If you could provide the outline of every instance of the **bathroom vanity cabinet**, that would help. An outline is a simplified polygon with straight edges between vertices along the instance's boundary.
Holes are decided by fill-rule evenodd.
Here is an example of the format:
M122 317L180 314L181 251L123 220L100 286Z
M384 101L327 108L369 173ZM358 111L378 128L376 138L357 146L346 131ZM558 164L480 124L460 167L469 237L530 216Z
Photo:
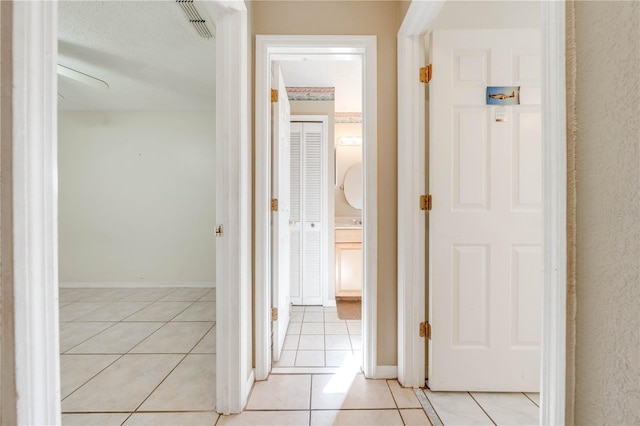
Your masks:
M336 282L336 297L361 297L362 293L363 259L362 252L362 230L358 228L335 229L335 260Z

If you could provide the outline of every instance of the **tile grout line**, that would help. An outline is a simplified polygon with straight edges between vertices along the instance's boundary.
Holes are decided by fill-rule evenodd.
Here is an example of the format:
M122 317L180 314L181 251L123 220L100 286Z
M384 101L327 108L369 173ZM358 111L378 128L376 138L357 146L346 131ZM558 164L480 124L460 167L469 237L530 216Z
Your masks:
M92 355L119 355L114 360L83 383L60 401L63 401L76 392L101 373L121 359L126 355L159 355L158 353L148 354L130 354L132 350L178 316L183 312L188 309L201 298L206 296L207 292L195 301L193 301L168 321L141 321L144 322L160 322L164 324L124 353L117 353L99 354L95 353L79 354L67 354L70 350L114 327L118 323L134 323L131 321L123 321L126 319L146 308L162 300L149 301L149 303L133 313L118 321L81 321L73 320L68 322L80 323L93 322L114 322L110 326L70 348L63 354L70 355L79 355L83 356ZM171 355L184 355L174 367L133 411L124 411L121 413L129 413L129 415L125 420L125 422L136 412L167 378L184 360L200 342L215 326L215 321L212 321L213 325L209 328L188 353L182 354L171 353ZM106 303L105 305L96 309L101 309L114 303L126 301L127 296L119 300ZM162 299L180 290L175 288L174 290L163 296L159 299ZM67 414L77 414L83 412L71 412ZM86 313L85 316L90 314L96 310ZM187 322L203 322L201 321L184 321Z
M290 313L298 313L302 314L300 322L294 322L300 324L300 329L299 333L287 333L288 336L298 336L298 341L295 349L288 349L288 351L295 352L293 365L289 366L276 366L274 362L272 366L276 368L290 368L295 369L299 368L303 370L309 368L314 368L318 369L327 368L339 368L339 366L327 366L327 358L328 352L349 352L351 356L356 355L351 333L349 329L347 320L331 321L326 320L327 311L323 310L319 311L315 310L311 310L307 311L307 306L303 305L291 305L294 306L300 306L304 309L301 311L293 311ZM301 349L300 346L303 336L322 336L323 340L323 354L324 364L321 366L301 366L297 365L298 359L300 352L311 351L321 351L314 349ZM327 336L346 336L349 341L349 347L342 349L328 349L326 342ZM303 334L302 331L304 324L322 324L323 334ZM327 323L336 324L344 324L346 331L344 334L327 334ZM305 321L305 317L307 313L312 314L322 314L322 321ZM307 374L303 372L298 373L285 373L288 374ZM362 334L360 333L354 333L353 336ZM324 373L315 373L319 375ZM360 320L352 320L355 321L362 321ZM337 317L337 311L335 313Z
M130 412L127 414L129 414L121 424L120 426L122 426L133 416L134 412Z
M310 376L309 401L309 412L308 410L309 416L309 426L311 426L312 409L313 393L313 380L314 376L312 373Z
M122 358L126 354L77 354L82 356L93 355L119 355L114 360L102 369L88 379L83 383L76 388L70 393L68 395L61 399L61 403L72 395L101 373ZM69 354L72 355L77 355L75 354Z
M401 420L403 425L407 425L403 417L399 407L398 403L389 383L390 379L385 379L385 383L391 395L393 400L396 407L396 410Z
M539 406L533 399L528 396L526 392L522 392L523 395L535 405L538 409L538 411L540 407Z
M89 312L85 313L85 314L67 321L62 321L65 322L74 322L81 318L94 312L99 309L108 305L113 302L102 302L96 301L98 302L88 301L75 301L77 302L73 302L70 304L81 303L103 303L106 305L98 307L97 307Z
M101 370L75 389L68 395L65 398L61 399L61 402L65 400L84 386L91 380L112 365L125 356L128 352L128 351L121 354L117 353L89 353L69 354L68 352L74 348L108 330L115 326L115 325L124 321L115 321L112 325L81 342L69 349L63 354L68 355L85 355L83 356L92 355L119 355L114 361ZM77 323L88 322L101 322L99 321L77 321ZM111 302L113 303L123 301L127 298L125 297L122 299L117 301ZM108 303L104 306L109 306L111 303ZM106 322L113 322L111 321L103 321ZM91 312L86 314L89 315ZM170 292L169 294L174 293Z
M216 322L214 320L213 324L204 334L195 344L189 351L187 354L194 354L193 351L215 327L216 326ZM207 353L195 353L195 355L200 354L209 354ZM216 350L217 352L217 347Z
M104 329L91 336L75 345L66 350L65 352L61 352L60 356L61 355L74 355L67 353L76 347L84 343L94 337L108 330L113 327L118 323L114 321L111 325ZM79 322L77 323L82 323L80 322Z
M191 353L191 352L197 345L215 325L215 321L213 321L213 325L209 328L192 348L185 354L168 353L172 355L184 355L172 370L171 370L149 394L135 409L131 414L138 412L139 409L153 394L178 367ZM199 299L192 302L184 309L174 316L171 320L167 321L155 331L133 347L126 354L137 355L159 355L159 353L133 354L130 351L134 349L175 319L178 316L195 304ZM184 321L185 322L203 322L204 321ZM178 322L183 322L181 321L175 321ZM168 294L174 293L172 292Z
M183 322L177 322L167 321L161 326L131 348L127 352L127 354L173 354L177 353L178 354L184 353L189 354L195 347L206 335L215 325L215 321L213 324L196 343L191 349L186 352L130 352L132 351L145 342L161 330L166 326L171 323L175 324L176 323L185 323ZM206 323L211 321L190 321L193 322L197 322L199 323L204 322Z
M164 322L170 322L174 319L192 306L196 301L166 301L162 302L161 300L156 300L151 303L140 310L132 314L121 320L121 322L152 322L150 321L124 321L127 319L145 309L157 303L191 303L176 314L167 321ZM173 292L165 296L166 297L173 293Z
M490 420L493 424L497 426L497 424L489 414L484 408L475 398L470 391L466 393L471 397Z
M417 397L428 419L432 426L443 426L443 422L439 415L433 406L426 393L422 388L417 388L419 389L414 389L414 393Z
M153 389L143 400L132 412L132 413L136 413L141 406L151 397L154 393L165 381L178 367L186 358L189 354L185 354L180 360L157 385Z

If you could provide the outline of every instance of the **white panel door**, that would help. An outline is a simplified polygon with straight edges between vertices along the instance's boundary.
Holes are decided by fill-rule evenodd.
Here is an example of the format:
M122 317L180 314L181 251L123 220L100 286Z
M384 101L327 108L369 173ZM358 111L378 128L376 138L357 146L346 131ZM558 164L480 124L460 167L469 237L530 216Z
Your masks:
M324 250L327 238L325 221L326 195L327 188L324 182L326 175L326 143L322 122L292 122L290 139L291 179L291 217L290 221L291 247L291 261L290 268L292 304L307 305L322 305L323 287L327 274L323 267Z
M430 84L430 132L429 181L434 206L429 215L429 318L432 329L432 339L429 346L429 387L433 390L471 391L538 391L540 378L541 299L542 285L541 216L541 141L539 32L535 30L489 30L477 31L444 30L432 32L430 42L430 54L434 72ZM501 107L507 115L506 121L496 121L497 106L486 106L486 86L521 86L521 105Z
M277 320L272 322L272 358L274 362L279 360L289 322L290 294L290 238L289 231L290 197L290 107L282 75L278 64L274 62L272 70L272 88L279 92L278 101L272 104L272 198L278 199L278 209L272 213L272 306L278 309Z

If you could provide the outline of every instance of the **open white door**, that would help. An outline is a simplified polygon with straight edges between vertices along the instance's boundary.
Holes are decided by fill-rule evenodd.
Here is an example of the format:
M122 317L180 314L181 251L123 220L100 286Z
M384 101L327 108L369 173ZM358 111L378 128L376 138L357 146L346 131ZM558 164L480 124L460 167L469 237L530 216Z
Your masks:
M272 196L272 306L277 309L275 317L272 313L272 358L274 362L279 360L289 322L290 292L290 235L289 231L290 209L290 107L284 82L279 66L275 61L272 65L272 88L277 94L277 101L272 103Z
M432 390L485 391L538 391L540 380L541 301L542 293L541 136L539 30L485 30L479 31L443 30L432 32L430 50L433 68L433 78L430 83L430 137L429 176L430 192L433 196L433 208L429 215L430 290L429 309L432 337L429 347L429 386ZM486 104L486 86L520 86L521 105L498 107Z

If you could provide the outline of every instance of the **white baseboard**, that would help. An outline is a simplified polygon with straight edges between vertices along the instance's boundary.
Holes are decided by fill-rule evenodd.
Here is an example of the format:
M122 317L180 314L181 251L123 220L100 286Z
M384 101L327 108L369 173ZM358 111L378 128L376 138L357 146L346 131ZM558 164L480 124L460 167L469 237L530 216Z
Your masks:
M338 367L272 367L271 374L312 374L316 375L323 374L335 374L339 372L340 368Z
M375 379L398 379L398 369L397 365L377 365L375 369Z
M247 379L242 397L242 411L244 411L248 402L249 396L251 393L253 386L255 382L255 369L251 369L251 370Z
M154 282L151 281L147 282L59 282L59 288L167 288L171 287L184 288L215 288L216 286L214 282L204 281L194 281L164 282Z

